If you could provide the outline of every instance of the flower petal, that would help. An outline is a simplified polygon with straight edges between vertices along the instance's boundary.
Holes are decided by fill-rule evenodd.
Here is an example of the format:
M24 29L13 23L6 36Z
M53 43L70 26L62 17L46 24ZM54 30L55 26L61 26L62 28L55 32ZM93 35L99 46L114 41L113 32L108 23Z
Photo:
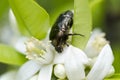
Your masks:
M55 55L54 64L63 64L66 57L66 52L68 48L69 47L65 47L62 53L58 54L60 53L56 53Z
M107 78L112 76L115 72L115 70L113 66L111 64L111 67L107 75L106 76Z
M65 56L66 55L61 53L61 54L56 53L55 55L54 64L60 64L64 63Z
M85 52L83 52L79 49L72 46L69 46L68 50L67 51L66 59L65 60L65 65L64 63L65 67L66 73L69 80L81 80L85 78L85 74L84 69L85 69L84 62L85 64L87 60L87 56L86 58L84 53Z
M41 68L38 78L38 80L51 80L52 72L53 65L51 63L50 65L46 65Z
M101 51L99 55L97 60L93 66L91 70L88 74L87 76L87 80L103 80L104 77L105 79L105 77L108 73L110 69L114 59L113 54L111 48L109 44L106 44Z
M71 46L70 45L71 49L70 49L72 54L78 59L78 63L80 61L85 65L89 65L88 57L87 56L83 51L78 48Z
M40 71L41 65L36 62L31 60L31 61L26 62L19 70L16 77L16 80L27 80L34 75L34 74L38 72L39 69Z
M24 54L26 54L25 51L26 53L26 49L25 42L27 41L27 37L20 37L20 38L16 40L16 43L14 40L14 45L15 49Z

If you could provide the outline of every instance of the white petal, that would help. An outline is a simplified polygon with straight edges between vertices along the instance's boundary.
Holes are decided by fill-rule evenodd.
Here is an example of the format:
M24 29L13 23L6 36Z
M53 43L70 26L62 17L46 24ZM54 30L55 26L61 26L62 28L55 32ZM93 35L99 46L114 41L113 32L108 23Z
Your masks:
M111 64L111 67L107 75L105 76L107 77L111 77L115 72L115 70L113 66Z
M53 65L51 63L50 65L46 65L41 68L38 78L38 80L51 80L52 72Z
M24 54L25 54L26 50L25 42L27 41L27 37L21 37L15 42L14 43L14 47L20 52Z
M62 53L56 53L55 55L54 64L63 64L66 57L66 52L68 48L69 47L65 47Z
M54 62L55 64L59 64L62 63L60 64L64 63L65 55L66 54L63 54L59 53L61 54L56 53L55 56Z
M70 45L69 52L73 54L72 55L76 57L78 60L79 58L79 62L80 60L84 65L88 65L89 61L88 63L88 58L86 54L81 50L78 48L71 46ZM68 54L69 54L69 53L68 52Z
M86 55L90 58L93 58L99 55L99 51L93 47L92 42L91 45L87 46L84 51L85 51Z
M36 62L31 60L31 61L26 62L19 70L16 77L16 80L27 80L40 70L41 66L41 65Z
M66 59L65 60L65 65L64 63L65 67L66 73L69 80L81 80L85 78L85 74L84 69L85 68L83 63L87 62L85 61L87 60L84 60L88 58L86 57L85 56L81 50L77 48L70 46L69 47L67 51Z
M0 80L15 80L16 71L10 71L0 76Z
M99 56L98 57L97 61L96 61L91 70L87 76L87 80L103 80L104 77L105 79L105 77L108 73L110 69L114 59L113 54L111 48L109 44L106 44L101 51Z

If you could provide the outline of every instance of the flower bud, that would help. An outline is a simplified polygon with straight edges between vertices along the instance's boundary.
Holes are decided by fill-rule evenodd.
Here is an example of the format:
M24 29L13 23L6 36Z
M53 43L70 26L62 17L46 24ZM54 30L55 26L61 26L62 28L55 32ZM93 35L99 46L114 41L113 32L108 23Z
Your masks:
M65 70L64 65L60 64L57 64L56 66L55 64L54 71L55 76L59 78L60 79L65 79L66 78L66 74Z

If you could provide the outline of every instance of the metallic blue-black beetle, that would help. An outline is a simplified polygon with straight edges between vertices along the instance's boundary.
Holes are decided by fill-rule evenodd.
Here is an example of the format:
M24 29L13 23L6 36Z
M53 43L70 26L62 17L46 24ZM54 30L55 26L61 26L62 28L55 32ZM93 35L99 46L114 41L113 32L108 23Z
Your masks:
M55 23L52 27L51 31L50 32L49 39L50 39L52 44L55 48L55 50L59 53L61 53L63 51L63 47L66 45L68 45L66 41L67 41L69 35L77 35L84 36L80 34L74 34L76 33L72 34L69 34L69 30L70 30L73 24L73 12L69 10L65 11L64 13L60 14L60 15L57 19Z

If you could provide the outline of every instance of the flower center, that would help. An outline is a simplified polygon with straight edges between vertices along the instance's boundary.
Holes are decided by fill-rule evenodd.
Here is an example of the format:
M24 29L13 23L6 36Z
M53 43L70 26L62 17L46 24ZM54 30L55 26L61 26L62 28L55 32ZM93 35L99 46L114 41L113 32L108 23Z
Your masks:
M102 46L106 46L104 45L110 42L108 41L103 37L105 37L105 33L103 33L95 37L95 39L92 43L92 46L98 51L102 51L100 50L104 47Z
M26 43L27 54L26 57L27 58L31 60L35 60L38 61L43 64L49 64L53 59L53 53L51 49L49 44L47 44L47 42L40 41L34 38L30 38Z

